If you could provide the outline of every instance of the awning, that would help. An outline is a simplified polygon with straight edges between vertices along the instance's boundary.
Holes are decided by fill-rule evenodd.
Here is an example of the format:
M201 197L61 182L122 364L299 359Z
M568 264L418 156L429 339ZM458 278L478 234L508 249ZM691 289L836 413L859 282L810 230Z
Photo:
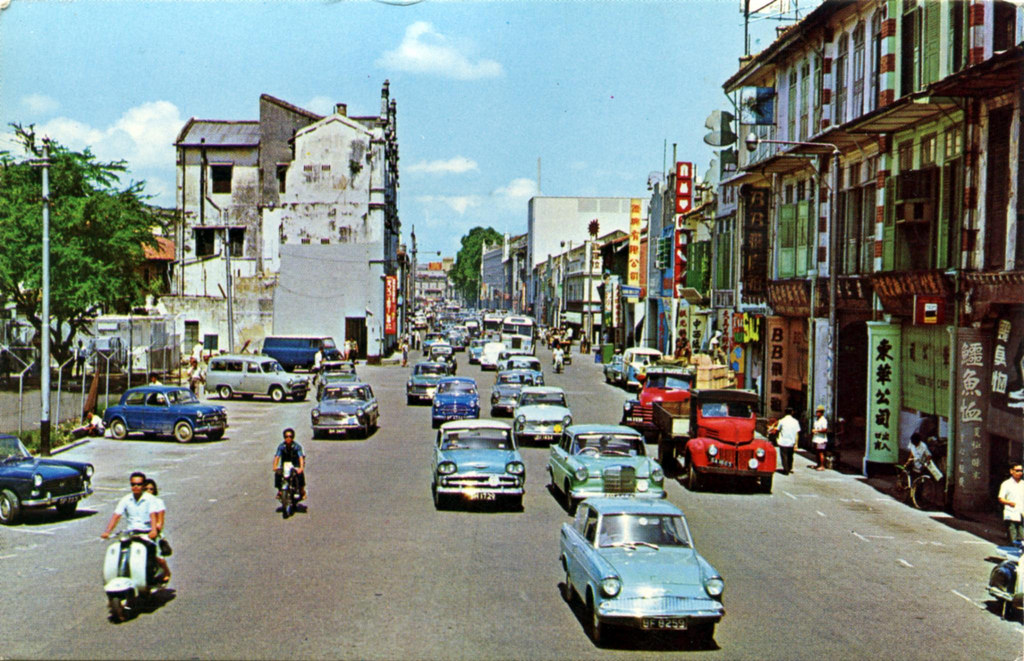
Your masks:
M981 63L968 67L932 85L929 90L936 94L954 97L974 97L987 98L1005 94L1008 90L1019 89L1024 80L1024 46L1019 45L995 55Z
M582 324L582 316L581 312L567 311L562 312L563 322L566 322L576 324Z
M851 133L874 134L896 133L909 129L942 113L951 113L961 108L956 100L948 97L932 96L922 92L906 96L889 105L871 112L845 126L843 129Z

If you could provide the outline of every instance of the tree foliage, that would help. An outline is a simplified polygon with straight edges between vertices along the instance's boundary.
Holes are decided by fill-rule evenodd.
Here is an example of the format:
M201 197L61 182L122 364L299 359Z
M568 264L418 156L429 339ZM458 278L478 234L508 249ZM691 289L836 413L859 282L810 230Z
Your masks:
M141 302L149 289L140 267L144 262L143 245L156 246L151 227L159 223L144 201L143 184L134 182L119 189L119 175L126 171L125 161L99 162L88 148L78 153L52 141L49 148L51 346L55 357L61 362L69 357L74 336L102 311L127 311L131 305ZM42 145L32 126L11 125L26 155L20 162L7 152L0 152L0 263L0 300L12 301L41 337L42 237L42 171L32 160L42 158Z
M484 243L491 245L500 244L503 240L503 236L491 227L485 228L477 226L471 229L461 240L461 248L457 254L455 265L449 274L458 293L465 301L476 302L479 296L480 284L481 250Z

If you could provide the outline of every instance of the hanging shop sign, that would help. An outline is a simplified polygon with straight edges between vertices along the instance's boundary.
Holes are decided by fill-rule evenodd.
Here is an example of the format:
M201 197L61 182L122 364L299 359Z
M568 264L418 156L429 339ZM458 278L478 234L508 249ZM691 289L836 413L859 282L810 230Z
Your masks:
M779 418L784 414L786 400L785 395L786 366L785 353L787 342L788 319L776 316L766 318L767 334L767 358L768 366L767 379L768 391L767 406L770 416Z
M898 426L901 401L900 360L901 326L879 322L867 322L868 334L868 370L866 460L877 463L894 464L898 461L899 444Z
M642 200L633 198L630 203L630 229L628 245L627 280L627 286L640 287L640 257L642 218ZM630 297L629 302L637 302L636 297Z
M678 214L684 214L689 212L693 207L693 186L694 170L692 162L676 162L675 191L675 212Z
M1024 440L1024 312L1001 318L996 323L993 345L991 365L991 378L989 382L989 406L988 427L989 431L1017 441Z
M768 210L769 188L748 188L745 200L742 276L744 294L762 296L767 293L768 256Z
M675 298L680 299L684 298L683 291L686 286L687 262L687 252L690 239L690 231L677 228L675 232L674 245L674 253L673 274L674 290L673 294Z
M956 396L957 434L955 461L956 488L954 492L961 506L985 502L991 497L988 491L988 462L989 450L985 433L985 420L989 405L989 367L987 362L990 346L990 336L979 329L961 327L958 331L955 357L957 364Z
M385 276L385 335L397 335L397 276L391 275Z

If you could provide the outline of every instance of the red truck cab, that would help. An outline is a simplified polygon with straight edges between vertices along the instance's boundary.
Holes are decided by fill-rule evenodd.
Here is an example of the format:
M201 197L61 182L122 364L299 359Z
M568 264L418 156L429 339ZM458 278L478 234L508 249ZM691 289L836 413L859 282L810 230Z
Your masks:
M621 424L634 428L649 437L658 433L653 420L653 404L658 403L688 401L690 397L690 391L695 379L694 370L677 367L667 367L655 366L648 368L641 381L642 387L636 399L630 399L625 402Z

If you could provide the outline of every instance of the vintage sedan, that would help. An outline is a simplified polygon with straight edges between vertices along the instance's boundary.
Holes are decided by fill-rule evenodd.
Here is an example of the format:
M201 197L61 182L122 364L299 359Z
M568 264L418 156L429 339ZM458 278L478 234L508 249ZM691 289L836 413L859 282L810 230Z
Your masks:
M317 399L320 398L325 387L338 384L358 382L359 378L357 374L355 363L348 361L325 361L321 366L320 372L317 377Z
M567 404L563 389L557 387L539 386L524 386L520 391L513 414L514 420L514 429L518 443L523 445L530 441L551 441L558 437L572 422L572 416Z
M429 350L429 360L437 362L442 362L448 365L450 374L455 374L457 370L457 361L454 348L449 344L445 342L437 342L432 345Z
M618 425L586 424L571 426L564 431L559 442L551 445L548 466L553 491L561 492L565 509L572 514L580 500L588 497L629 495L647 499L665 499L663 468L654 459L647 456L644 437L634 429Z
M609 363L605 364L603 368L604 377L606 382L615 385L622 385L625 381L625 367L622 354L614 354Z
M0 524L10 525L18 522L24 510L55 507L61 515L68 516L75 512L79 501L92 493L91 480L94 470L92 464L33 457L17 437L9 435L0 435Z
M505 500L514 508L521 509L525 485L525 464L517 448L509 424L491 420L462 420L444 423L438 431L433 458L431 491L436 509L444 509L455 499L474 501L490 501Z
M469 364L480 364L481 357L485 345L489 340L478 338L471 341L467 349L468 359Z
M447 377L439 380L432 407L432 427L437 428L444 422L469 418L478 418L480 409L478 392L474 379L466 377Z
M436 343L441 342L446 342L446 334L439 332L429 332L426 333L422 343L422 349L424 354L428 354L431 346Z
M333 433L346 432L355 432L365 439L379 424L379 405L370 385L366 383L356 382L352 383L335 384L325 387L317 404L311 411L311 419L313 438L320 439Z
M132 433L171 435L179 442L189 442L197 435L204 435L210 440L220 440L228 426L226 409L222 406L202 403L187 387L149 385L130 389L123 394L119 404L107 408L104 414L104 425L115 439L125 439Z
M587 610L591 637L599 645L605 640L611 626L628 627L648 632L684 632L697 644L704 646L712 644L716 624L725 615L722 600L724 582L713 566L696 551L683 512L669 502L654 502L633 498L591 498L581 504L572 523L562 524L560 540L560 560L565 576L562 592L569 603L581 598Z
M506 370L497 374L491 392L491 417L501 414L511 415L517 404L520 390L525 386L542 385L542 380L537 377L537 373L531 370Z
M411 376L406 385L407 404L425 400L429 402L433 399L438 383L441 379L449 375L449 366L445 363L426 361L414 364Z

